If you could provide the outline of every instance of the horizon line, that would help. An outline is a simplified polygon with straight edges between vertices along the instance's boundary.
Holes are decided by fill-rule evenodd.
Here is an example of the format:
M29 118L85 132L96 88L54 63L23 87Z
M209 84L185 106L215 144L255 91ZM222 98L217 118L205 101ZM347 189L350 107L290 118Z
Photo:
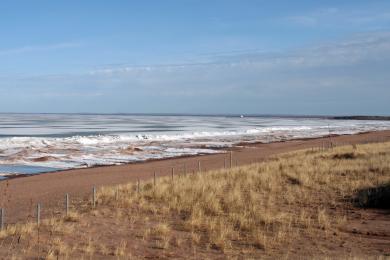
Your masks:
M0 112L1 115L8 114L12 114L19 115L23 114L40 115L104 115L123 115L146 116L227 116L231 117L234 116L241 117L239 116L250 117L286 117L309 118L337 118L352 117L383 118L390 118L390 115L378 114L374 115L364 114L316 114L288 114L278 113L274 114L270 113L263 114L259 113L193 113L161 112L152 112L148 113L136 112L114 112L110 113L100 112Z

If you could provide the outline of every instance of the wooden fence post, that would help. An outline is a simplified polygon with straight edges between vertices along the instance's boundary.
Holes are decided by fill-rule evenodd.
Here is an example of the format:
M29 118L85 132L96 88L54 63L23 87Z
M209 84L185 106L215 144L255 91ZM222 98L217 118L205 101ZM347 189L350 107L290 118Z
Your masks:
M224 169L226 169L226 158L224 158Z
M37 224L39 227L40 223L41 211L41 206L39 202L37 205L37 215L36 213L37 220Z
M230 168L234 167L233 166L233 153L234 152L230 151Z
M137 191L139 195L140 192L140 181L138 178L137 183Z
M68 216L69 212L69 194L67 193L65 197L65 204L66 216Z
M171 174L171 178L173 182L174 174L174 167L172 167Z
M154 186L156 186L156 172L154 170Z
M92 200L93 208L97 207L96 206L96 188L94 185L92 192L93 192L92 196L93 194Z
M0 208L0 231L4 229L4 222L5 212L4 208Z
M202 171L201 170L201 163L202 162L198 161L198 172Z

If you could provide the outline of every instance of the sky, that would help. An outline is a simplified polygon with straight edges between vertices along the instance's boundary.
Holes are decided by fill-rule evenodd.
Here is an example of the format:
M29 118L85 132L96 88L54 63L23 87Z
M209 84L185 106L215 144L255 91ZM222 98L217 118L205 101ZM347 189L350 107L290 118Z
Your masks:
M390 1L339 1L302 1L220 0L108 1L98 0L36 1L4 0L0 2L0 112L61 113L146 113L257 114L332 115L390 115Z

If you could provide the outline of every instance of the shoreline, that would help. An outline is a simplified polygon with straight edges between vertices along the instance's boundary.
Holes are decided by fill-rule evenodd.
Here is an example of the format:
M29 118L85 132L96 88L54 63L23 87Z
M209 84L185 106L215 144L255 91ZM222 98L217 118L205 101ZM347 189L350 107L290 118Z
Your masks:
M271 144L274 143L282 143L294 141L307 141L321 139L328 142L330 138L345 136L352 136L366 134L382 132L390 131L390 130L380 130L378 131L370 131L360 132L352 134L333 134L324 136L316 137L302 137L290 139L276 141L272 141L267 143L258 141L254 142L240 142L230 147L216 148L209 148L217 152L213 153L202 153L190 155L182 155L176 156L151 159L147 159L138 161L128 162L118 164L106 165L95 165L84 167L75 168L61 169L53 171L49 171L34 173L19 173L11 174L4 178L0 179L0 183L12 179L23 178L42 175L65 172L77 170L85 170L98 168L111 167L115 167L119 166L139 164L153 162L177 159L182 159L194 157L215 155L220 154L227 154L231 151L235 151L246 147Z
M12 223L26 221L29 217L34 216L36 203L41 203L43 208L42 217L49 216L55 212L61 211L63 207L64 195L69 193L73 201L90 198L92 187L111 186L140 180L144 181L152 178L155 171L157 177L170 176L174 166L175 174L192 173L198 171L199 161L201 165L201 171L215 170L230 166L229 152L212 154L168 158L116 165L74 169L38 174L8 179L0 181L0 191L2 195L0 199L0 207L6 209L6 223ZM329 136L325 137L298 139L267 143L246 144L242 147L233 147L228 150L233 150L233 166L239 166L255 162L263 161L271 156L292 151L320 147L325 143L330 144ZM331 136L331 142L336 143L360 144L367 142L390 141L390 130L385 130L348 135Z

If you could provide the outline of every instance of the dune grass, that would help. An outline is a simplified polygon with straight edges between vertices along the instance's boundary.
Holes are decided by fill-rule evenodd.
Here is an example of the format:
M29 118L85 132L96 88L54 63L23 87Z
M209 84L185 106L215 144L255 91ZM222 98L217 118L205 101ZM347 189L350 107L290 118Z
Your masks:
M389 184L390 178L390 142L384 143L337 147L323 151L304 150L281 155L271 158L265 162L222 170L176 176L172 179L168 177L157 179L156 186L152 181L141 183L139 192L135 183L98 189L97 208L78 213L74 212L69 216L61 219L46 220L42 226L42 239L52 239L47 243L41 243L42 251L47 258L60 255L66 257L81 256L85 257L111 255L118 257L134 256L149 248L169 252L168 257L178 251L190 252L196 250L211 258L216 254L234 257L283 256L303 254L325 256L332 254L331 245L335 243L344 243L347 238L344 228L351 218L350 211L356 209L356 201L360 190L379 187ZM95 232L108 232L105 226L90 232L92 222L98 220L103 224L109 220L115 224L119 232L125 226L136 235L131 240L122 236L115 241L115 247L105 245L103 240L87 237ZM25 226L10 227L0 233L0 251L15 242L10 237L33 237L35 233L30 224ZM364 256L365 251L354 247L354 239L349 248L339 249L333 254ZM34 256L36 245L29 244L30 249L21 246L14 247L14 257L29 253ZM365 253L372 254L374 249Z
M114 205L125 208L135 204L142 210L165 215L175 215L179 217L186 231L199 234L200 238L195 239L197 243L201 242L203 246L226 251L244 246L264 249L277 247L289 243L306 232L308 236L315 235L318 229L334 233L348 220L345 214L331 210L352 200L359 189L377 186L390 181L390 143L339 147L324 152L302 151L295 152L273 158L266 162L225 170L215 171L204 174L194 174L177 177L173 181L169 178L159 179L155 187L151 181L141 185L141 191L139 194L133 184L119 186L119 198L115 195L117 188L108 187L101 190L99 197L102 204Z

